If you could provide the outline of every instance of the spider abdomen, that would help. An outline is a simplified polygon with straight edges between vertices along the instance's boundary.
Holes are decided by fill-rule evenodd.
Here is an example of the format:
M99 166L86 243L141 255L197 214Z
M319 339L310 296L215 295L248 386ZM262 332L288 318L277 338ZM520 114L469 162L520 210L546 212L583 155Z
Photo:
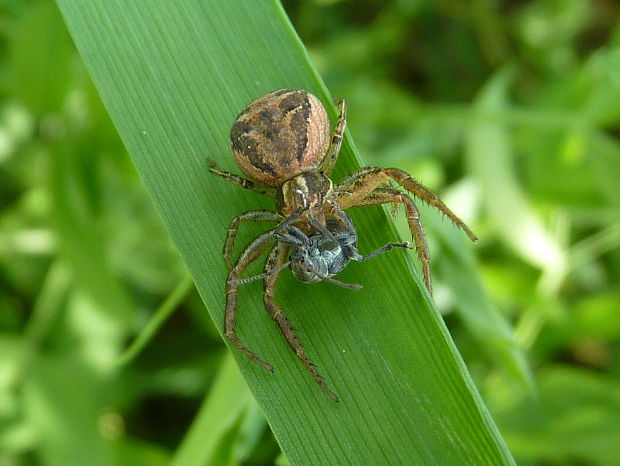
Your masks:
M250 177L268 186L279 186L285 181L303 173L316 171L325 157L330 143L330 123L324 106L315 96L303 90L285 89L272 92L252 102L239 114L232 127L230 135L230 145L234 159L243 172Z

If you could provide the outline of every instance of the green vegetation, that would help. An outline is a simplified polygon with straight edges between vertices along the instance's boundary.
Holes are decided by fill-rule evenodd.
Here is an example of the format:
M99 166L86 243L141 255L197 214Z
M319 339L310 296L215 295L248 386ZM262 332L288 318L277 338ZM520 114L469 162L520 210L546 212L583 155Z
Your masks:
M620 119L620 6L613 0L466 1L430 0L284 1L284 11L274 2L58 0L65 20L51 0L11 0L0 5L0 464L274 464L364 464L398 462L413 464L511 464L504 441L518 464L620 464L620 363L620 143L617 130ZM350 133L334 177L340 177L361 163L404 168L433 189L471 225L481 239L475 246L430 207L420 209L431 246L435 305L423 290L415 257L396 252L346 269L341 279L366 286L360 292L283 280L279 296L313 358L343 402L328 400L295 359L262 308L258 282L242 288L239 328L243 339L277 368L269 375L235 352L236 365L220 336L225 270L220 251L227 222L239 211L272 207L269 201L227 185L206 172L205 156L232 170L226 134L236 113L254 97L277 87L304 87L329 104L330 93L348 99ZM364 252L408 231L402 213L391 222L388 209L374 208L354 212ZM309 54L309 61L282 11L286 12ZM242 243L261 229L246 227Z

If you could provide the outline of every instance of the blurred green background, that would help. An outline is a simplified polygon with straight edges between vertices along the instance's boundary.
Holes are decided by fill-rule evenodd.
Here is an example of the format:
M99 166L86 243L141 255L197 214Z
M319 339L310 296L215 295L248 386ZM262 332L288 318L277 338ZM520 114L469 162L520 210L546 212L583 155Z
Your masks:
M620 126L620 4L614 0L493 1L427 0L286 0L284 6L331 92L349 101L349 126L366 164L403 167L436 191L471 225L482 240L472 248L484 289L470 286L472 277L460 276L445 245L432 232L453 227L428 219L437 304L492 414L519 465L620 465ZM164 464L173 456L215 380L237 377L222 344L153 208L73 46L53 1L4 0L0 5L0 464L62 464L58 459L88 455L96 465L111 457L114 464ZM242 419L222 428L211 464L271 464L284 461L259 409L254 405ZM512 323L517 342L526 353L533 380L520 377L480 343L487 321L464 324L453 312L459 305L462 313L477 306L489 306ZM118 357L162 304L173 313L140 354L119 366ZM93 302L93 293L103 295L118 313L102 313ZM406 238L404 218L395 219Z

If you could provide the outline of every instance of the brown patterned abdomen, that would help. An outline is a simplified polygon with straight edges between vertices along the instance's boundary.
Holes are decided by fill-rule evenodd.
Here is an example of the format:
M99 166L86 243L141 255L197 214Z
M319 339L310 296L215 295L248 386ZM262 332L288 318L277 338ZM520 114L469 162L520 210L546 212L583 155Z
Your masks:
M287 180L302 173L308 173L317 170L326 155L330 141L330 126L328 117L324 107L317 97L305 91L290 89L283 89L268 94L251 103L240 113L232 127L230 135L231 151L236 162L244 173L255 180L270 186L278 186Z

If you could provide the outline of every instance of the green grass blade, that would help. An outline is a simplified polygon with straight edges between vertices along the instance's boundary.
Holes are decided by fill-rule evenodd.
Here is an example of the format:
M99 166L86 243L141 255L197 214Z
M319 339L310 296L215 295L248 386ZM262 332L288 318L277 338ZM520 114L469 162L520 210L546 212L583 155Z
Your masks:
M309 286L294 281L286 273L277 296L295 326L309 354L342 401L336 404L321 392L290 351L263 309L259 282L245 285L240 296L239 336L258 354L277 368L273 375L233 352L249 387L259 402L283 450L292 464L512 464L512 459L487 412L443 324L427 295L420 291L420 282L408 258L398 251L367 264L353 264L340 278L366 286L362 291L344 290L325 283ZM236 114L252 99L276 88L289 87L308 89L328 104L329 96L278 3L273 1L153 0L86 2L79 0L58 0L63 15L119 132L174 241L179 250L214 321L221 327L226 273L220 252L227 222L238 211L271 207L268 202L208 174L205 156L215 159L223 168L235 170L227 148L228 132ZM379 208L362 211L353 215L362 237L361 247L364 252L393 239L394 228ZM336 170L337 177L359 165L348 137Z
M535 383L523 351L518 344L508 322L496 307L484 289L480 278L476 273L477 266L473 252L460 233L447 222L430 212L430 208L421 209L422 215L426 220L427 230L433 232L443 248L443 253L439 259L434 261L435 269L441 271L445 281L450 287L454 295L455 307L468 331L475 337L498 364L509 373L511 377L531 393L535 392Z
M190 277L186 275L158 308L139 334L118 359L116 364L124 365L132 361L148 344L186 296L191 289L193 283Z
M197 415L195 420L171 462L171 466L200 465L215 464L214 459L220 446L228 432L238 426L242 417L246 413L251 402L251 397L232 358L226 355L220 368L215 382Z

